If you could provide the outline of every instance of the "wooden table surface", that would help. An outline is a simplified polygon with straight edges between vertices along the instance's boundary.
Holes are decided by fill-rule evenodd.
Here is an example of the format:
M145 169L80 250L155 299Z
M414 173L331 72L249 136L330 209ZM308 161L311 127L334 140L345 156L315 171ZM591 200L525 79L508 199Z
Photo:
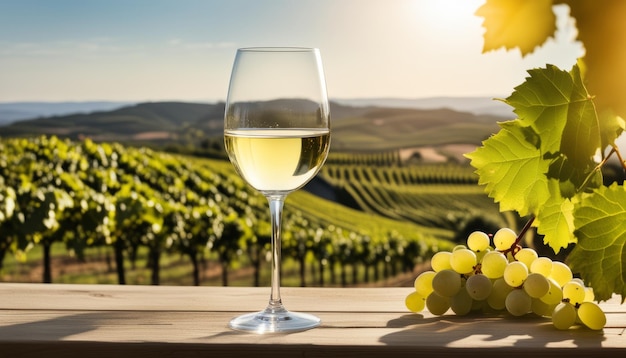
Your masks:
M471 355L481 357L520 357L545 356L626 357L626 308L617 297L601 305L607 316L607 324L603 331L593 331L583 328L560 331L555 329L548 318L473 315L460 317L450 314L434 316L426 311L420 314L408 313L404 306L404 298L412 288L282 288L281 293L286 308L318 315L322 321L321 327L298 333L261 335L232 331L227 326L230 319L238 314L264 309L269 296L269 288L86 285L0 283L0 357L114 357L233 357L242 356L265 357L434 357Z

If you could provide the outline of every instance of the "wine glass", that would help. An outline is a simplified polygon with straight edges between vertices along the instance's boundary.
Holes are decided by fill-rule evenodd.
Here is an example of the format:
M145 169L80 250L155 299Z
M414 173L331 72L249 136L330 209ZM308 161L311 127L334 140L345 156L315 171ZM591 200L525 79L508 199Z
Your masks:
M330 114L323 69L319 50L314 48L270 47L238 48L232 70L225 110L224 141L229 158L237 171L247 183L265 196L269 203L272 230L271 291L268 306L262 311L238 316L231 320L229 326L234 329L259 333L300 331L318 326L321 320L313 315L288 311L283 305L280 294L281 236L281 219L285 199L288 194L301 188L315 176L325 161L330 147Z

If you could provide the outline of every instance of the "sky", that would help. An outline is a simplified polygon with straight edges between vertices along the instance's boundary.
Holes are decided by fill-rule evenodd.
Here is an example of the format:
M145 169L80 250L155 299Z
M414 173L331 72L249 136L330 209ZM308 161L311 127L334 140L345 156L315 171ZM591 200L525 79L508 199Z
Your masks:
M556 7L559 29L555 38L534 53L523 58L519 52L500 50L483 53L482 20L473 13L486 0L88 0L0 0L0 102L33 101L162 101L166 100L211 102L225 99L232 65L237 48L255 46L298 46L320 48L329 97L337 99L386 97L403 98L419 98L443 96L485 96L506 97L525 79L528 69L552 64L568 70L585 51L575 40L575 30L566 8Z

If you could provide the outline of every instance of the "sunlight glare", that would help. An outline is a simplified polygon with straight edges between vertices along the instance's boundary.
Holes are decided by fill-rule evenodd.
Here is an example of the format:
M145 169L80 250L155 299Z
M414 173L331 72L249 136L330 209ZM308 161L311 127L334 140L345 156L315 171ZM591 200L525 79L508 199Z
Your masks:
M478 17L474 15L476 11L486 0L415 0L413 7L419 21L429 29L438 32L438 34L447 36L454 35L459 35L461 31L473 22L480 21Z

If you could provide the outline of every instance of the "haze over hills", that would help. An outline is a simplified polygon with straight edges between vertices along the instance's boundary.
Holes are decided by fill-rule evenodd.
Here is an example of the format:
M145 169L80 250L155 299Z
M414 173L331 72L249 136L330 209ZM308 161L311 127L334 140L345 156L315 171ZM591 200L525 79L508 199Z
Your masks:
M96 140L107 141L175 140L182 132L190 128L198 128L210 135L221 133L223 120L224 103L212 104L177 102L151 102L149 103L133 104L112 110L44 117L17 121L9 125L0 127L0 136L25 136L43 134L52 134L73 139L88 137Z
M393 108L432 109L446 108L463 112L468 112L479 115L488 114L506 117L512 117L513 115L510 107L505 104L490 97L433 97L412 99L400 98L367 98L345 99L332 99L335 103L353 107L364 107L373 106ZM139 103L128 101L89 101L79 102L75 101L55 102L45 102L0 102L0 126L23 120L55 116L61 116L73 114L87 114L98 111L109 111ZM210 104L212 102L197 102Z
M0 125L6 125L17 121L43 117L56 116L79 113L88 113L96 111L106 111L115 109L134 103L132 102L108 101L89 101L85 102L14 102L0 103Z
M491 134L498 130L497 122L505 118L491 115L477 115L467 112L461 112L449 109L432 109L428 110L400 108L366 107L351 107L367 109L365 111L336 121L332 125L333 134L332 145L336 150L357 151L383 151L401 148L409 148L429 146L441 147L447 145L477 145Z
M99 141L140 142L164 144L171 143L183 143L202 134L209 137L222 137L224 103L150 102L123 106L118 109L42 117L19 121L0 127L0 137L25 136L46 134L77 139L88 137ZM497 122L513 118L486 114L475 114L468 111L460 111L448 108L424 109L393 107L347 105L332 101L331 106L333 137L333 149L343 151L382 151L423 146L442 146L456 144L477 145L497 130ZM465 107L469 106L469 101L465 101Z
M485 114L506 117L514 117L511 107L501 101L496 100L495 97L431 97L427 98L418 98L414 99L408 98L367 98L345 99L334 99L333 101L340 104L352 106L373 106L393 108L432 109L438 109L445 108L463 112L469 112L477 115L481 115Z

